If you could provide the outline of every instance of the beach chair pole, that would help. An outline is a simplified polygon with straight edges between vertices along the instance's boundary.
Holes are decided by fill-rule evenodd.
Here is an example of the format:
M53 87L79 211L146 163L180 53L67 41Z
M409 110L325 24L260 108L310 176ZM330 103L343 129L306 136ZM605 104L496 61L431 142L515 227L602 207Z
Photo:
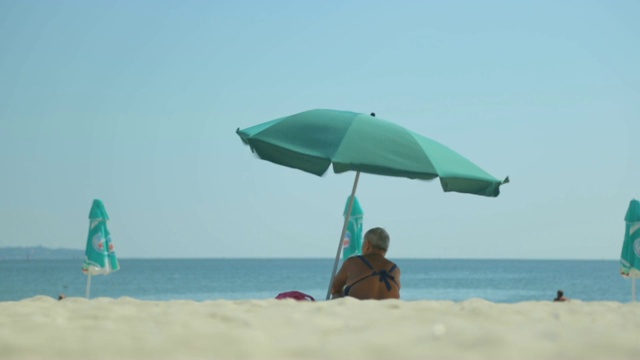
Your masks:
M92 275L90 270L88 273L87 279L86 294L86 298L89 299L90 293L91 281L91 277Z
M359 179L360 173L361 172L357 171L352 190L348 208L340 237L338 248L332 272L327 293L326 300L330 300L332 286L335 275L337 271L338 264L340 259L343 245L344 238L348 225L350 219L350 215L353 207L357 186Z

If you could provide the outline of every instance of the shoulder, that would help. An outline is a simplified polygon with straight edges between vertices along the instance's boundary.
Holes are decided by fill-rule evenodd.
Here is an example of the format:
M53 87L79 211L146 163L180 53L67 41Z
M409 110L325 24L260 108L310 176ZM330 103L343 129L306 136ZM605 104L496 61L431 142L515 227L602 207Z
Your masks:
M391 272L400 272L400 268L398 264L394 262L389 260L388 262L388 266L390 270L391 268Z
M356 258L359 256L352 256L344 260L343 264L345 265L354 263L356 261L360 261Z
M356 256L352 256L345 260L344 261L341 267L342 269L349 268L353 267L358 260Z
M395 267L394 272L396 272L400 273L401 271L400 267L395 264L394 263Z
M374 261L374 260L369 257L365 255L355 255L345 260L351 263L360 264L370 264L376 261Z

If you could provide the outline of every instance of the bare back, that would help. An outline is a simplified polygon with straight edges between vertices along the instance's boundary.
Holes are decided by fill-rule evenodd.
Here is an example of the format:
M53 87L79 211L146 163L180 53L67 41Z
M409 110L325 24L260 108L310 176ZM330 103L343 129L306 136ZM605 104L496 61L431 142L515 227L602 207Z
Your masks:
M361 299L400 299L400 269L392 262L388 260L383 256L376 254L362 255L362 259L354 256L346 261L340 271L336 276L333 293L343 290L343 295Z

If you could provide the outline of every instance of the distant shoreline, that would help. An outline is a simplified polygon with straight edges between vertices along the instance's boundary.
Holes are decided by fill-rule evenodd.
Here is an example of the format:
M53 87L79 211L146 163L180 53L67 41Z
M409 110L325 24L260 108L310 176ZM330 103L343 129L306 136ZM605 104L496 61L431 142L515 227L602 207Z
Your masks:
M50 248L42 246L35 246L33 247L0 247L0 260L23 260L27 261L36 260L49 260L58 259L62 260L69 259L84 259L84 250L63 248Z

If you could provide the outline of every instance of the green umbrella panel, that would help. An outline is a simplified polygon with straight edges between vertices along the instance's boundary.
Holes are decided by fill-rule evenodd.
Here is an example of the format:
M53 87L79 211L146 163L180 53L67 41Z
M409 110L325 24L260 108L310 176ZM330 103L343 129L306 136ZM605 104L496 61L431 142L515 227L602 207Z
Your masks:
M444 191L450 191L494 197L499 196L499 187L509 180L498 180L467 159L442 144L413 132L394 123L369 115L345 111L318 109L304 112L266 122L237 132L241 139L262 159L317 175L323 175L332 164L334 173L352 171L391 176L428 180L439 178Z
M101 200L94 200L89 214L90 224L87 239L85 253L85 259L82 268L83 273L88 274L86 294L87 298L89 297L90 286L91 282L90 280L92 275L107 275L120 269L111 239L110 233L107 226L107 222L109 218L105 208Z
M357 197L353 200L352 210L348 213L351 202L351 196L347 200L343 214L344 217L349 219L346 231L343 238L343 259L346 259L352 256L362 254L363 230L363 216L364 214Z
M625 218L625 233L620 262L621 268L621 274L624 276L640 277L640 202L634 198L630 203Z

